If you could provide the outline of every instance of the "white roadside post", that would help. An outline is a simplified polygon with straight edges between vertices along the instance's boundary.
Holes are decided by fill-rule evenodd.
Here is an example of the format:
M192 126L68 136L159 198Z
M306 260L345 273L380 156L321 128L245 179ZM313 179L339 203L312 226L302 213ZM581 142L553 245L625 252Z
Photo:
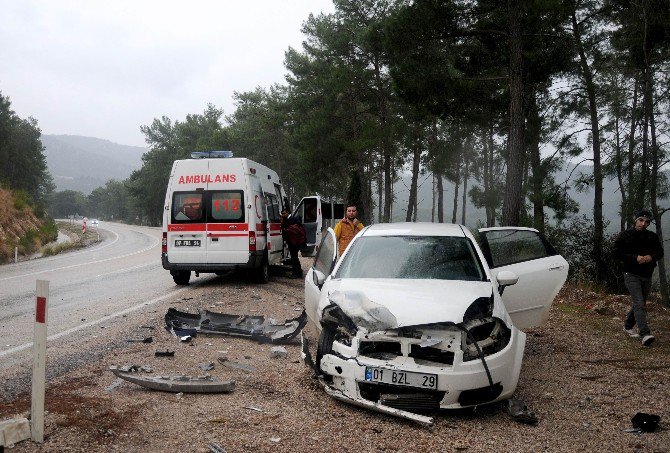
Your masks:
M47 323L49 286L49 281L43 280L37 280L36 289L36 302L34 336L33 361L32 391L31 410L31 437L33 441L41 443L44 441L44 417L45 395Z

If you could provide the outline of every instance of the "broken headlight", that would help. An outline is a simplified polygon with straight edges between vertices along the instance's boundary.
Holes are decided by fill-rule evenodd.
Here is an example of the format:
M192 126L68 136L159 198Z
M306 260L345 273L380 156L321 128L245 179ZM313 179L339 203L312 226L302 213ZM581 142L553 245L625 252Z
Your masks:
M351 320L338 306L333 304L325 308L322 315L321 323L324 327L332 331L333 340L348 346L351 346L351 339L356 335L357 328Z
M477 299L469 306L464 315L463 320L464 322L468 322L468 321L487 317L491 317L493 313L494 298L492 293L490 297L481 297Z
M462 343L463 357L463 361L475 360L479 358L478 345L484 356L488 356L497 353L506 347L510 340L511 336L511 330L500 319L488 316L484 318L472 319L461 324L467 333L464 332L464 340Z

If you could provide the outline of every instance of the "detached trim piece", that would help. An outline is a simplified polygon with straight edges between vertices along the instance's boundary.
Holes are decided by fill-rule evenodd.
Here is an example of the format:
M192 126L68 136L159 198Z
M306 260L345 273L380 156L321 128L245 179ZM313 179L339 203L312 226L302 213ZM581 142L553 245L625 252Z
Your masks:
M279 325L262 316L252 316L217 313L202 309L198 315L179 311L173 308L169 308L165 316L167 329L193 329L198 333L248 337L261 343L272 343L276 344L289 342L298 335L307 322L307 316L304 310L299 317L287 320Z
M221 381L208 375L195 377L181 375L169 376L139 376L135 373L123 372L115 366L111 366L110 370L118 377L129 382L154 390L176 393L229 393L235 390L235 380Z

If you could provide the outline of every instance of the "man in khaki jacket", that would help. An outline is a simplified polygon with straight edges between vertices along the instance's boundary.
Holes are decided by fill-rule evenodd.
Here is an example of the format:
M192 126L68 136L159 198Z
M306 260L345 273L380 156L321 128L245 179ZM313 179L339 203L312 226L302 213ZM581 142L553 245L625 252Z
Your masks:
M364 225L357 218L357 210L356 206L348 203L345 217L336 224L334 230L335 235L338 242L338 254L340 257L348 245L357 233L363 229Z

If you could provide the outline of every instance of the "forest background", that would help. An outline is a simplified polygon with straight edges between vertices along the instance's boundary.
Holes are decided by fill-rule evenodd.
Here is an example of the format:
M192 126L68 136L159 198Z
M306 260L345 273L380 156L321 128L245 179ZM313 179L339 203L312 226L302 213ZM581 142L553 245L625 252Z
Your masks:
M670 0L534 0L530 1L334 0L335 13L309 17L301 28L305 38L301 49L290 48L285 52L286 83L235 94L236 110L228 116L213 104L180 120L162 116L141 127L149 149L142 157L142 166L124 180L111 180L88 195L73 191L56 192L46 165L37 120L19 118L11 109L10 97L0 94L0 183L14 193L13 200L32 204L40 215L58 217L77 212L93 212L103 218L160 225L167 179L173 161L200 150L232 149L236 156L251 158L279 171L293 205L303 194L318 193L324 197L358 202L365 224L392 220L395 186L406 171L411 174L405 220L416 221L419 181L428 174L432 185L432 221L465 222L468 200L486 213L482 226L509 225L533 226L549 236L571 263L571 276L614 290L619 286L603 214L603 180L614 177L620 197L618 230L630 227L636 209L651 208L657 232L663 240L662 216L667 212L668 184L665 172L670 131ZM590 216L577 216L578 204L568 195L568 187L589 188L593 194ZM559 179L555 176L567 161L589 163L594 171ZM670 305L665 262L659 262L659 287L663 304ZM444 180L453 183L453 212L444 213Z

